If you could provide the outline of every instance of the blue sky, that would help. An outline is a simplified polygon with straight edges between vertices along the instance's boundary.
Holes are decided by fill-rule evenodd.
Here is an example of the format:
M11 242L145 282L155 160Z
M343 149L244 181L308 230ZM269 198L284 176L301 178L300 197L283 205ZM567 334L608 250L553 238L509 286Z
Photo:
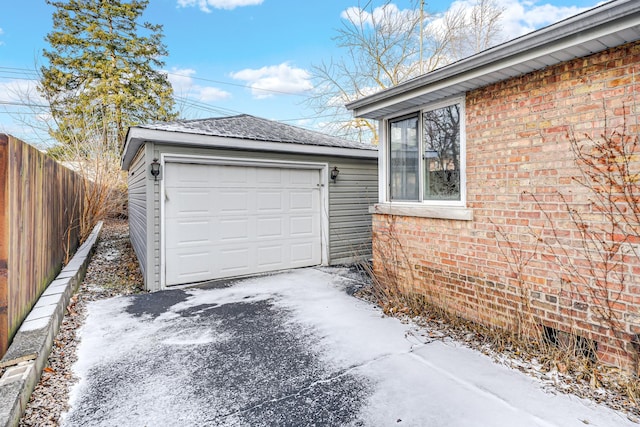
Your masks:
M144 17L146 21L162 25L169 56L164 60L178 100L178 107L185 118L198 118L245 113L307 127L320 127L323 119L303 102L313 88L309 72L313 65L340 55L333 39L342 23L341 13L350 7L358 6L358 0L324 0L312 2L301 0L151 0ZM38 103L33 72L42 62L42 50L47 47L44 38L51 29L53 7L47 5L44 0L22 0L18 1L3 1L0 7L0 132L10 133L28 142L41 143L43 138L30 126L40 118L29 109L16 104L29 102ZM512 38L570 16L602 2L595 0L496 0L505 8L502 25L505 38ZM426 0L426 11L437 16L450 8L454 2L449 0ZM385 0L361 0L359 5L381 6ZM410 7L411 0L398 0L394 2L400 10ZM459 5L469 4L474 0L458 0ZM27 102L24 94L31 94Z

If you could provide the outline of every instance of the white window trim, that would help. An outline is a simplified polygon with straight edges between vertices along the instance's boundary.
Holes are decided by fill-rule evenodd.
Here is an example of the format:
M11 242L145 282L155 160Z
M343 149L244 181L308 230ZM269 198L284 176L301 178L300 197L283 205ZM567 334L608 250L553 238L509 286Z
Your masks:
M398 113L379 122L379 132L381 144L379 146L379 203L371 208L371 213L383 213L449 219L472 220L472 210L466 208L466 177L467 173L466 162L466 119L465 96L447 99ZM417 112L421 115L425 112L451 105L456 103L460 105L460 167L461 171L460 178L460 201L433 200L411 201L390 201L389 184L389 147L388 134L389 122L398 118ZM424 144L421 130L420 135L420 145Z
M426 205L420 202L382 202L369 207L369 213L374 214L380 214L441 219L468 221L473 220L473 210L464 207L448 206L438 206Z

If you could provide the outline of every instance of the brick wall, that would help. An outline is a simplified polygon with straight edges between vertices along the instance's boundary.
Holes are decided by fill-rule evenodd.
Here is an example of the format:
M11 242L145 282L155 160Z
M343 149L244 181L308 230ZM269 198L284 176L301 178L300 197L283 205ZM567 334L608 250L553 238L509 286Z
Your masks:
M473 222L383 215L373 215L375 269L383 279L393 280L410 291L425 294L433 301L470 319L493 325L526 330L541 324L597 341L599 358L608 363L627 365L634 360L634 334L640 333L640 265L637 254L628 253L616 276L605 283L601 272L594 272L593 252L585 252L583 236L567 211L567 207L575 208L592 227L607 226L607 219L589 204L590 191L574 181L581 176L571 150L570 133L585 142L584 133L596 139L605 131L605 118L608 131L619 130L626 123L628 133L637 134L640 109L633 97L640 89L640 43L634 43L568 62L470 92L466 94L467 204L474 212ZM618 252L609 262L620 261L622 255ZM637 169L640 163L637 155L633 160Z

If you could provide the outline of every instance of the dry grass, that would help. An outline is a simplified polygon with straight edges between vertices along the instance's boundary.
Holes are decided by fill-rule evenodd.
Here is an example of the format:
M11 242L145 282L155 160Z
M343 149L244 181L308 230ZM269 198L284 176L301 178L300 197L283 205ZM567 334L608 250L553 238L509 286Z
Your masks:
M529 228L529 244L524 247L520 240L512 240L507 232L495 223L496 243L509 268L503 280L509 284L509 295L503 295L512 305L513 313L497 313L479 287L472 287L474 305L467 315L486 324L471 321L458 315L453 301L437 290L445 288L435 276L414 277L414 268L400 238L404 230L396 230L397 217L388 214L374 232L374 258L378 261L374 269L366 263L362 267L372 284L359 295L378 304L387 315L410 318L438 336L455 338L497 359L550 383L558 390L590 398L640 418L640 336L629 334L625 322L622 295L638 283L631 267L640 264L640 185L640 137L630 133L626 118L619 129L609 129L605 113L605 129L599 137L567 135L579 174L573 180L575 187L584 193L589 203L580 204L558 192L556 197L575 240L565 243L559 236L561 230L553 211L549 213L533 193L523 192L522 197L527 203L522 209L538 209L546 222L540 229ZM569 326L571 318L561 326L542 318L532 307L533 286L526 279L530 274L530 262L541 257L555 259L559 267L558 280L562 292L587 307L600 333ZM590 339L594 337L615 350L620 359L630 361L635 365L622 369L606 365L597 359L597 343Z

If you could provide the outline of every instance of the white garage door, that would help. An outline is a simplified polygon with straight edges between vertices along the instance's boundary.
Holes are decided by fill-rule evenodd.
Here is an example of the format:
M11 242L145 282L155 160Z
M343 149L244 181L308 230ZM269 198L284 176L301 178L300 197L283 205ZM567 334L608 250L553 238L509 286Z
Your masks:
M206 165L179 163L165 163L165 278L166 286L300 267L317 265L321 264L321 216L320 171L316 169L300 169L246 166Z

